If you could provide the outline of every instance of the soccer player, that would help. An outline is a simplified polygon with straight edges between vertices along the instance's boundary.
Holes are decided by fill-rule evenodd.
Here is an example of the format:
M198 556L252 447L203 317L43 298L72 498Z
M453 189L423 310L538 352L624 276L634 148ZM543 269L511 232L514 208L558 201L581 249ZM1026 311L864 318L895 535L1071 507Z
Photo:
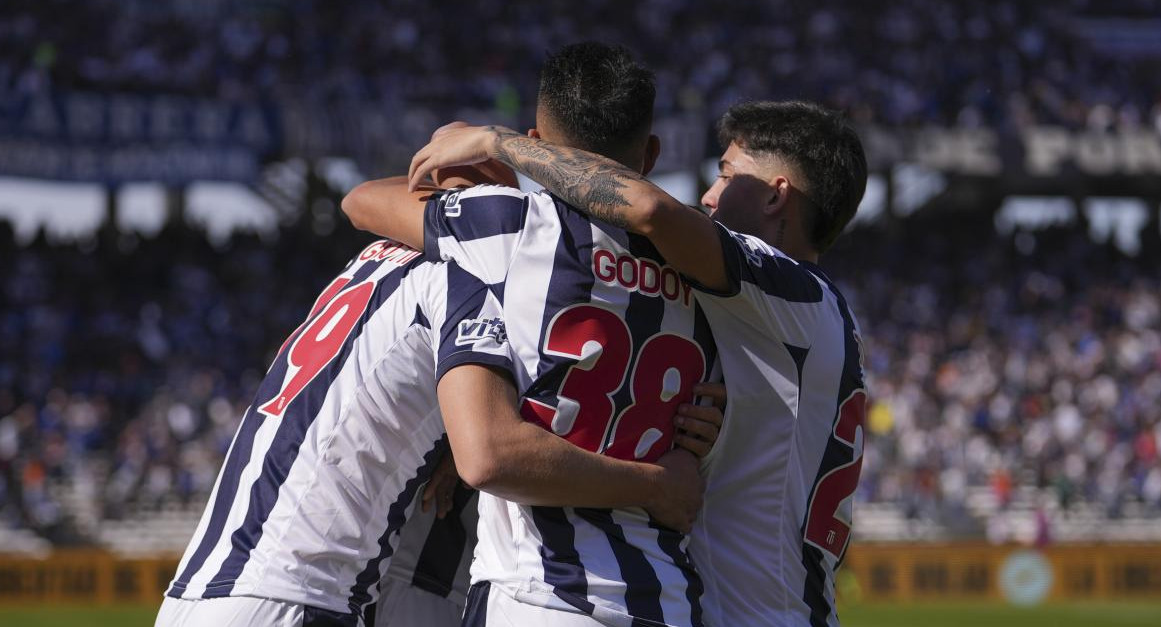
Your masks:
M681 434L660 418L692 400L696 384L712 377L717 352L704 315L692 297L692 290L646 238L594 222L555 196L493 185L435 195L409 193L405 182L386 180L362 184L344 199L343 207L356 225L424 248L429 258L455 261L490 285L503 284L502 300L526 419L580 447L619 459L648 461L664 453ZM531 507L481 493L479 535L465 620L467 625L702 625L702 582L689 561L685 535L656 521L639 508L604 509ZM550 56L542 70L535 134L557 142L594 149L637 173L649 171L658 153L658 141L650 132L654 94L653 75L620 49L590 43L569 46Z
M838 625L834 602L834 576L849 543L852 521L852 502L862 463L865 394L858 326L840 291L816 264L856 212L865 188L867 168L861 143L854 129L839 115L805 102L758 102L733 106L718 124L723 149L719 177L701 200L713 212L708 216L673 199L633 169L603 156L495 127L451 129L435 138L413 160L412 181L420 180L429 169L492 158L524 172L579 211L648 237L669 263L691 281L718 340L730 401L721 436L708 458L706 502L692 536L691 551L707 585L706 621L720 625Z
M582 451L521 420L508 374L512 367L501 311L491 289L454 264L425 262L418 252L393 242L379 241L364 249L320 295L306 321L285 341L239 428L206 509L158 615L157 625L261 626L266 625L360 625L385 573L391 580L393 552L408 538L406 520L416 506L416 495L449 448L444 422L454 427L453 444L465 438L498 466L469 465L464 477L476 484L534 504L642 505L676 525L687 525L701 497L695 462L682 462L688 453L675 451L659 465L624 462ZM424 568L417 559L411 573L394 573L409 583ZM447 557L453 574L462 557L453 551ZM436 570L450 567L436 558Z

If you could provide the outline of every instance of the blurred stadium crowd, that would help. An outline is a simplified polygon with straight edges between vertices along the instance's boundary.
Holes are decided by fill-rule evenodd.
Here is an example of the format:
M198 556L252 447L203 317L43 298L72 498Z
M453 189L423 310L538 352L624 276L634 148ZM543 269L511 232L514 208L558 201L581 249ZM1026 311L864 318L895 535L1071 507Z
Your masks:
M228 101L363 99L399 106L472 106L527 121L543 51L583 37L628 42L657 71L659 112L695 112L709 121L743 95L808 98L845 110L863 124L984 126L1015 131L1038 124L1107 129L1161 128L1161 38L1100 19L1105 14L1161 19L1161 5L1147 0L996 2L781 0L710 3L685 0L591 0L582 11L564 0L494 3L394 1L227 0L7 0L0 12L0 94L35 94L49 89L185 95ZM1161 248L1154 223L1137 258L1094 243L1077 227L1041 233L1018 247L980 216L978 229L916 221L854 231L825 262L848 295L865 329L872 399L859 503L897 506L904 516L977 535L988 521L973 516L972 495L985 494L994 512L1035 494L1036 504L1065 516L1076 507L1097 507L1108 517L1161 518ZM19 247L6 223L0 229L0 527L27 528L59 544L92 542L94 522L146 516L162 507L201 510L236 427L274 351L305 314L316 293L369 238L342 227L324 241L301 219L282 228L274 242L242 234L216 248L196 229L169 226L150 239L107 231L84 245L51 243L43 236Z
M854 231L825 262L851 299L864 327L872 400L859 502L895 504L909 519L930 520L979 535L984 521L964 520L970 494L985 490L1001 512L1026 487L1064 515L1077 503L1098 505L1107 517L1161 516L1161 299L1156 242L1146 243L1153 254L1134 260L1072 228L1041 234L1032 256L986 230L961 228L952 235L927 226L889 236L877 229ZM213 249L202 234L187 228L167 229L151 240L108 234L88 250L38 241L18 249L3 232L0 286L6 303L0 325L5 358L0 364L0 515L6 525L29 527L58 542L85 541L76 518L117 519L175 506L201 507L260 375L284 336L298 324L319 288L369 239L344 228L324 242L302 226L283 230L275 244L240 235L223 249Z
M537 72L546 50L580 38L629 43L658 74L658 114L692 110L715 116L741 97L806 98L848 111L861 124L986 126L1014 130L1037 124L1102 128L1161 127L1161 68L1157 58L1156 22L1136 22L1123 18L1161 18L1157 0L1048 0L994 2L901 0L840 1L745 0L718 4L685 0L591 0L581 12L566 0L483 3L450 0L435 11L423 0L328 2L324 0L87 0L8 0L0 14L0 89L25 94L49 89L193 95L228 101L361 99L391 103L468 106L514 116L532 111Z

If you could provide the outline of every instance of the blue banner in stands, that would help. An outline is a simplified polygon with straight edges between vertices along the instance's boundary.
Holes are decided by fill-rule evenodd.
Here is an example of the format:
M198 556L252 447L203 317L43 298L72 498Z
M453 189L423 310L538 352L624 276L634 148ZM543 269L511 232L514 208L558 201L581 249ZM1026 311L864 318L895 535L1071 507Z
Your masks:
M0 174L55 179L114 182L147 180L179 183L194 180L250 181L257 177L262 158L280 149L281 131L277 107L193 99L170 96L142 96L125 94L60 93L36 95L0 100Z

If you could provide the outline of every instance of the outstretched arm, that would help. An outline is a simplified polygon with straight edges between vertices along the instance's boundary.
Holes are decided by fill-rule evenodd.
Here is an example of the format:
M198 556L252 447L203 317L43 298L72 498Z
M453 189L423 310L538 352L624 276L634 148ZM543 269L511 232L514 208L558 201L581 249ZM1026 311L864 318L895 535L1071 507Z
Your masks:
M398 241L417 250L424 250L424 228L423 219L426 202L437 189L426 185L409 190L406 177L398 176L389 178L367 181L355 187L342 199L341 208L356 228Z
M414 187L434 168L474 163L493 158L528 176L571 205L594 218L648 237L671 266L709 289L724 290L730 287L717 227L708 216L677 201L639 173L615 161L593 153L526 136L500 126L458 128L441 134L414 156L409 173L409 184Z
M356 228L399 241L418 250L423 250L423 220L425 205L433 192L454 187L469 187L481 184L495 184L518 188L517 178L510 168L493 160L486 160L479 163L430 170L431 180L409 187L407 177L400 176L364 182L353 189L342 200L341 207ZM449 131L468 126L463 122L454 122L438 129L431 135L434 139Z

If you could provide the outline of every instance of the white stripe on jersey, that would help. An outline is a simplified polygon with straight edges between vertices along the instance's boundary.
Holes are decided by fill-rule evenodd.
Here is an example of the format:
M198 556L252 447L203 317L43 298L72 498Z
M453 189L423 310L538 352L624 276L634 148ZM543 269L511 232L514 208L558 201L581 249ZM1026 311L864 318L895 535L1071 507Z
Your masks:
M528 400L521 413L579 446L629 459L653 460L669 448L675 404L690 400L692 385L708 377L717 353L708 327L700 317L689 286L663 262L648 240L596 224L544 193L524 194L508 188L485 186L456 192L429 202L425 218L425 255L455 262L501 290L519 388ZM487 580L514 598L548 607L583 611L612 625L638 620L638 624L699 625L701 584L687 560L683 535L651 527L648 516L638 507L618 511L520 506L482 494L479 544L472 570L473 581Z
M280 351L240 427L207 506L168 595L188 599L247 595L298 603L353 614L374 599L416 492L442 454L447 442L435 395L437 377L448 368L468 362L511 367L498 302L484 285L453 264L430 264L409 249L378 241L358 256L324 293L314 311ZM463 334L462 321L474 332Z
M723 350L720 355L730 398L721 434L706 461L707 481L706 500L692 535L691 550L706 583L706 622L721 625L839 625L834 610L834 570L847 544L833 535L834 545L820 551L804 538L810 500L823 473L834 468L822 466L829 446L846 455L842 462L858 461L862 449L861 434L850 446L832 437L842 401L863 387L857 340L857 326L841 296L817 270L795 262L759 240L721 229L721 238L733 288L728 294L697 293ZM850 524L850 492L840 496L837 511L812 510L815 516Z

